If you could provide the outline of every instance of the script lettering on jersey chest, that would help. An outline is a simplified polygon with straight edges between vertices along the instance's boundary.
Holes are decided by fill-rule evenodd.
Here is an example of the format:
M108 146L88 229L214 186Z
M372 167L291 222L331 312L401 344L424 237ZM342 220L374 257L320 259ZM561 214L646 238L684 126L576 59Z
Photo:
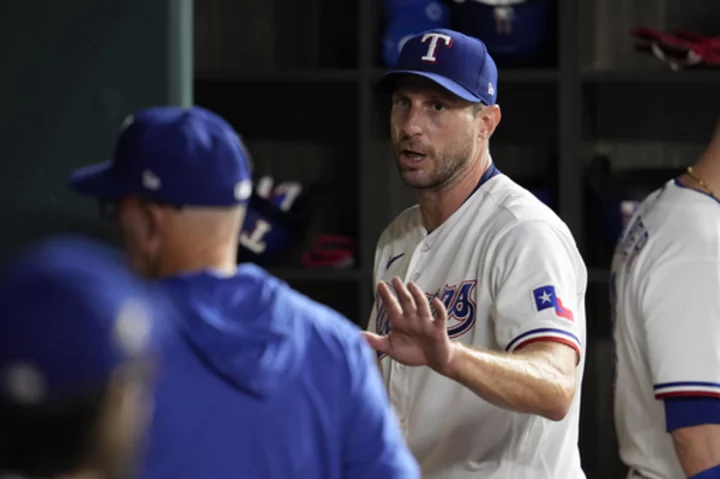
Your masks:
M649 235L647 230L640 215L638 215L629 228L625 237L621 243L620 246L623 261L629 265L635 260L637 256L644 247L649 239Z
M473 296L477 284L476 280L467 280L455 285L446 285L434 293L424 293L430 302L437 296L446 307L448 314L447 328L448 336L452 339L458 338L468 332L474 325L476 321L476 306ZM376 294L376 328L377 334L386 335L390 333L391 329L388 315L378 294ZM378 356L381 360L385 355L378 352Z

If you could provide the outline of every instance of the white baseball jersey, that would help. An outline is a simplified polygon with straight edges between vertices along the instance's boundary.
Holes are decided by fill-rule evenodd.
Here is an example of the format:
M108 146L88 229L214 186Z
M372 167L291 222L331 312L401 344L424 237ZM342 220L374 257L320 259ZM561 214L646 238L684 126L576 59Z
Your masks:
M569 230L556 214L529 192L502 174L497 174L482 184L451 217L428 235L417 206L408 209L399 215L381 235L375 257L374 284L396 277L417 283L429 297L439 296L448 309L448 333L451 338L465 345L497 351L515 351L532 342L546 340L565 344L578 351L577 390L570 413L562 421L554 422L539 416L514 412L490 404L462 385L425 367L407 367L386 356L381 357L382 371L390 399L411 449L421 466L424 479L508 478L519 479L584 479L577 446L581 380L584 366L586 269ZM368 326L371 331L387 334L389 326L386 314L377 299Z
M613 261L610 283L614 307L613 322L616 355L615 376L615 417L621 456L624 462L648 478L679 478L684 476L673 446L671 435L667 433L663 399L675 396L720 396L720 204L708 195L682 186L672 179L641 203L619 242Z

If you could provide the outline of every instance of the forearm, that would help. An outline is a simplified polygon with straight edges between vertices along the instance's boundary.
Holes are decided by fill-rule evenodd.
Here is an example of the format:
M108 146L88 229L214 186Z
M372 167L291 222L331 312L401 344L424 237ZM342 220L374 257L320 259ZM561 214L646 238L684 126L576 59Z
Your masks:
M672 432L674 446L679 460L687 476L693 476L700 472L720 464L720 425L703 425L679 429Z
M560 420L564 418L571 404L575 389L575 376L573 371L564 371L561 363L555 355L541 347L535 348L530 345L524 350L514 353L496 352L472 349L455 342L453 358L447 370L442 373L463 385L485 400L497 406L519 412L539 415L552 420Z

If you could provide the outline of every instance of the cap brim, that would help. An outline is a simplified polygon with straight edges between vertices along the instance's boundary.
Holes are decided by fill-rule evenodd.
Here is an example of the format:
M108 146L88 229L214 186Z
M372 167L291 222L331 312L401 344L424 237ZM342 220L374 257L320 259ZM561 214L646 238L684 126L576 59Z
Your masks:
M121 182L113 171L111 161L101 163L81 168L73 172L70 177L70 184L73 189L82 194L98 198L119 199L133 193L129 188Z
M397 82L401 77L408 75L413 75L427 78L457 96L471 103L481 103L483 100L466 89L457 83L443 76L428 72L413 70L394 70L381 77L377 84L379 91L386 93L391 93L394 89Z

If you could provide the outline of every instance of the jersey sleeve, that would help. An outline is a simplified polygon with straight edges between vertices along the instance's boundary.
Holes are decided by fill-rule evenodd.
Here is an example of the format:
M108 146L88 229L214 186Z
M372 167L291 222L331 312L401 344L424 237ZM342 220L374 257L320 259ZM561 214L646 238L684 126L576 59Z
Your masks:
M586 274L579 278L576 257L569 244L569 239L561 238L561 234L554 226L542 221L529 221L518 225L501 238L495 254L490 257L493 262L490 287L493 294L493 316L497 343L508 352L516 351L531 343L541 341L552 341L567 345L577 352L579 361L584 347L581 340L584 329L584 287L581 282L587 280Z
M371 350L363 341L356 341L349 350L351 382L348 400L345 405L345 418L343 440L343 477L347 479L374 479L378 478L399 479L420 479L420 474L418 465L406 444L397 420L391 407Z
M647 343L648 359L652 377L655 397L661 399L676 397L720 397L720 262L712 260L700 260L684 261L677 259L670 265L655 269L644 282L641 305Z
M668 397L663 400L664 404L666 421L666 428L667 432L672 432L678 429L709 424L720 424L720 398L716 397L694 397L690 396L684 397L677 396L675 397Z

